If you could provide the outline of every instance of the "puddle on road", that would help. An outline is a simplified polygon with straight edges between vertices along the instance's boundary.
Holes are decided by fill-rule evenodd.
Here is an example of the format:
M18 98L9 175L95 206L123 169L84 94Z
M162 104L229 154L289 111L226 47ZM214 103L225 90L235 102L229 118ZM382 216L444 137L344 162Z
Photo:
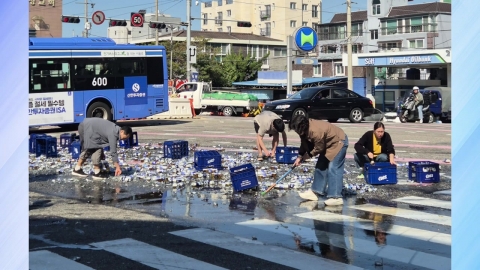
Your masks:
M191 166L190 160L184 160L176 165L171 161L156 160L149 154L150 164L140 162L130 167L129 178L109 180L102 182L69 179L68 175L43 176L32 178L30 186L40 192L47 190L58 195L94 204L103 204L148 212L154 215L169 218L175 222L187 222L187 225L226 230L238 222L267 220L290 226L262 226L262 230L280 235L276 244L348 264L354 261L370 269L379 257L362 254L366 248L382 248L391 245L406 249L438 254L446 257L450 256L450 246L435 243L419 246L420 242L407 234L399 235L399 226L410 227L449 234L451 229L433 224L427 224L399 217L393 212L385 214L350 208L354 206L371 204L395 208L400 204L390 202L391 197L400 197L425 187L409 185L387 186L378 186L371 190L364 185L364 180L357 180L351 161L346 162L345 184L358 187L358 195L346 196L345 205L338 207L327 207L316 202L302 202L296 192L308 188L307 181L313 172L299 170L266 196L260 196L258 191L238 193L233 192L229 178L225 178L227 169L221 173L197 172L190 176L182 174L181 166ZM260 191L271 184L288 169L288 165L254 164L258 168L257 175L261 186ZM419 206L409 206L410 210L433 212L446 216L447 211L438 211ZM294 215L303 213L311 213L312 217L304 218ZM392 265L387 259L381 263L385 266ZM399 174L404 176L406 168L400 168ZM268 172L271 168L278 169L273 175ZM136 153L135 160L142 160L141 156ZM135 179L133 171L143 178ZM229 156L227 162L235 162ZM315 213L327 213L316 217ZM164 180L158 181L157 177L163 177ZM166 170L170 165L171 171Z

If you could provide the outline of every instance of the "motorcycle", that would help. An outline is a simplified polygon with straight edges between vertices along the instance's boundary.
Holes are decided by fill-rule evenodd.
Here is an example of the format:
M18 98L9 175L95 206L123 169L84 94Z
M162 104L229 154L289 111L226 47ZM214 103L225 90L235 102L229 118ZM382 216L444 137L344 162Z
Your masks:
M416 107L415 106L415 96L411 93L407 98L403 104L399 104L399 118L402 123L411 122L416 121L418 118L418 111ZM433 116L430 111L429 109L430 105L424 105L423 110L422 108L423 116L423 122L426 123L432 123L433 121Z

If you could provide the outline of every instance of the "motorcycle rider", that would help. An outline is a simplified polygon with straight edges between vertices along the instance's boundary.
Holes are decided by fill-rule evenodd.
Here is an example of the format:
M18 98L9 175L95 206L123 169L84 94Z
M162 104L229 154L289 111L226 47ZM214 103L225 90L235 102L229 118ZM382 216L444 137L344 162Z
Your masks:
M424 101L423 96L419 91L419 87L415 86L413 88L414 99L415 103L414 104L417 109L419 119L417 123L423 123L423 105Z

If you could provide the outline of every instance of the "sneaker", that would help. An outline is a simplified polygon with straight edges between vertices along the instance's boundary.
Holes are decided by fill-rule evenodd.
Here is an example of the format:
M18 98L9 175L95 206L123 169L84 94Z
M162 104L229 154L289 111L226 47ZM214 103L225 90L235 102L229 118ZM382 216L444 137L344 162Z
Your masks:
M327 199L324 203L325 203L325 205L329 206L342 205L343 203L343 199L341 198L331 198Z
M357 176L357 179L364 179L364 174L361 174Z
M74 169L73 168L72 175L78 176L82 176L85 177L89 175L87 174L83 171L83 169L76 170Z
M93 179L100 180L107 179L108 177L108 175L104 172L100 171L102 172L100 172L97 174L93 174L92 177Z
M311 190L309 190L301 193L299 192L298 194L302 199L307 200L314 201L318 201L318 196Z
M318 208L318 202L316 201L305 201L301 203L300 203L299 207L302 207L307 209L311 211L312 211Z

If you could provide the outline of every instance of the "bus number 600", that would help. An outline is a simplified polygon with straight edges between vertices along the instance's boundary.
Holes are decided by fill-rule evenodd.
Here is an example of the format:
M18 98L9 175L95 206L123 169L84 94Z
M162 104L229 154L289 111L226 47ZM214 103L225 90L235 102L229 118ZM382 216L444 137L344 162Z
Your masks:
M107 86L108 82L106 77L101 78L101 77L97 78L94 78L92 82L92 86Z

